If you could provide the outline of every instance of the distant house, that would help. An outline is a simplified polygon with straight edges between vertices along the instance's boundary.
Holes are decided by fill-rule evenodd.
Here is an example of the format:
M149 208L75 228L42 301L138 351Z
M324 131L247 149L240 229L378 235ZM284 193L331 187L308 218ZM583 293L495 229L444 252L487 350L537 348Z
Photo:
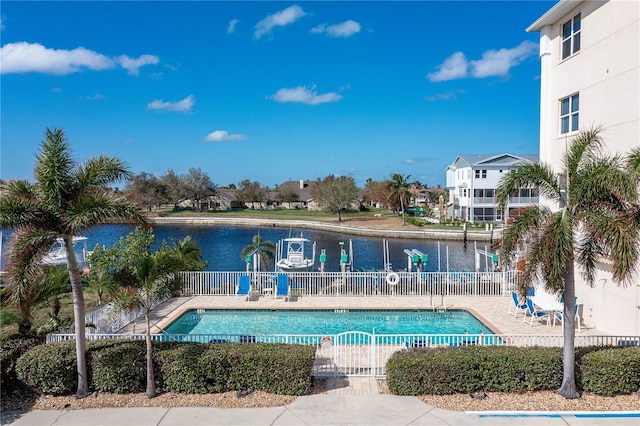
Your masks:
M535 154L519 155L505 154L495 155L459 155L446 170L446 187L449 192L449 201L447 205L447 217L469 222L500 222L506 220L511 210L539 203L538 192L536 188L522 188L519 193L510 198L505 212L498 208L495 191L501 178L508 172L524 162L538 161L539 156Z
M293 209L305 209L310 208L310 204L312 199L311 194L311 190L316 183L313 181L297 180L299 181L286 181L278 185L277 190L273 191L269 198L274 201L274 208Z

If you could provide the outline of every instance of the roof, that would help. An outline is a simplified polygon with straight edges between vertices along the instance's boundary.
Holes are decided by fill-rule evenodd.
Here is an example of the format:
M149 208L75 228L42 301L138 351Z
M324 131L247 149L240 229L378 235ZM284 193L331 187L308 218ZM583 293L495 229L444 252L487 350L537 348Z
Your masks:
M539 162L539 154L521 154L517 155L506 153L502 154L471 154L459 155L456 159L447 169L455 170L459 168L471 167L472 168L492 166L490 167L513 167L523 162Z
M307 201L311 199L311 188L315 185L314 181L295 180L297 181L286 181L277 186L279 191L287 190L292 191L298 194L300 201ZM302 181L303 188L300 187Z
M538 32L545 26L554 24L564 17L568 13L575 8L579 6L582 0L561 0L545 13L526 29L527 32Z

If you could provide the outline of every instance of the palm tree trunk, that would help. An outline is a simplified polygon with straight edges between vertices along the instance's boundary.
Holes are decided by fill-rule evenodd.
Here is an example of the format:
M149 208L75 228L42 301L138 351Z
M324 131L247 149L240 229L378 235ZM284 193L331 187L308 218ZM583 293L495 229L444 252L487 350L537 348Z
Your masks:
M400 196L401 209L402 219L402 223L404 227L405 225L405 214L404 207L403 198L404 197Z
M146 349L147 365L146 396L150 399L156 397L156 391L154 378L153 357L152 344L151 340L150 325L150 310L147 306L145 314L146 326Z
M67 267L69 274L72 289L75 331L76 352L78 379L78 384L76 394L76 398L83 398L89 395L89 385L87 373L86 350L85 321L85 306L81 278L73 246L73 238L70 234L63 237L65 245L67 258Z
M563 336L564 340L563 353L563 380L558 392L567 399L580 398L576 388L575 375L575 286L574 263L574 257L572 253L567 260L567 269L565 275L564 302L563 313Z

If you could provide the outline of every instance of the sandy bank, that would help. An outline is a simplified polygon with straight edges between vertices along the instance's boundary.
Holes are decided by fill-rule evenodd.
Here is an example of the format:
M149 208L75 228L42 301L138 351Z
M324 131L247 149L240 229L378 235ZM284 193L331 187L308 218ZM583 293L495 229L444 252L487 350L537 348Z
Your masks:
M309 221L247 218L234 218L226 217L222 218L204 217L156 217L152 219L156 224L183 224L206 225L237 226L294 228L312 229L354 235L390 238L424 239L441 240L457 240L461 241L465 238L462 230L439 230L429 229L412 226L400 227L383 222L352 220L348 222L336 223ZM491 231L472 229L467 232L467 241L491 241Z

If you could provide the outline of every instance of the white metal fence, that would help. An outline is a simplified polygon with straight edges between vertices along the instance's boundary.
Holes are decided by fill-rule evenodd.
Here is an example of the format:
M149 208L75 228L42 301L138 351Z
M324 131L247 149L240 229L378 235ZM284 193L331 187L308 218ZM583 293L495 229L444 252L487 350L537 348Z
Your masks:
M348 272L305 272L287 273L290 296L410 296L437 295L507 296L517 283L517 271L494 272ZM251 294L262 294L275 292L278 273L269 272L222 272L205 271L201 272L180 272L183 283L183 295L234 295L241 276L250 276Z
M216 344L228 342L240 342L253 343L257 342L311 345L316 346L316 357L312 373L315 376L371 376L378 377L386 375L386 363L394 352L419 347L425 347L479 345L500 345L524 347L538 346L559 347L563 346L563 336L557 335L431 334L378 335L364 332L346 332L335 335L239 335L217 334L154 334L151 339L158 341L193 342ZM640 336L584 336L575 336L575 346L640 346ZM145 339L145 334L93 334L86 337L90 340L113 339ZM75 339L75 334L47 334L47 343Z

